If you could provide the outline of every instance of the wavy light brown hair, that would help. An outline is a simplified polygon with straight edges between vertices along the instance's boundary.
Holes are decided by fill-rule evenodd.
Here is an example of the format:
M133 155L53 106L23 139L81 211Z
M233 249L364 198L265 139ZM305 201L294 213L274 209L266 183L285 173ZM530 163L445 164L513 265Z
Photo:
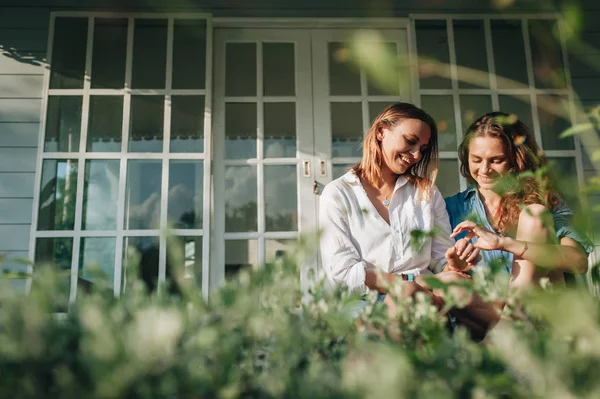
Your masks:
M423 110L411 104L400 102L389 105L375 118L363 141L363 154L361 162L355 165L352 169L360 179L366 179L370 184L375 184L382 179L382 171L384 164L381 143L377 138L377 133L386 128L391 129L405 119L416 119L422 121L428 125L431 135L428 145L420 160L406 171L405 175L410 182L416 185L420 198L427 198L434 183L438 168L439 158L437 138L437 127L433 118Z
M509 233L515 228L518 221L522 205L541 204L551 210L559 203L559 193L553 188L547 166L547 159L538 145L534 136L527 126L513 115L509 115L501 112L492 112L482 116L473 123L468 129L458 151L461 175L471 184L476 183L470 174L469 165L469 150L471 141L477 137L489 137L496 138L502 141L510 166L510 176L512 181L502 185L502 197L499 210L495 220L491 221L501 233ZM525 172L536 172L540 172L535 175L521 175Z

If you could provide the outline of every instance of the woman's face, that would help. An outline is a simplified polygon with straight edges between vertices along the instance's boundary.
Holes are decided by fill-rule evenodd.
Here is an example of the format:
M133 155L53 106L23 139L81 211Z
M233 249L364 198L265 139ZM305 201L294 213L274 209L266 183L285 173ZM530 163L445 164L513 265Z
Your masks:
M384 165L393 173L399 175L404 174L410 167L418 162L422 159L423 153L428 147L431 136L431 132L429 126L423 121L416 119L404 119L394 126L390 128L383 128L376 136L381 143Z
M468 157L470 175L481 188L486 189L492 189L498 178L504 176L510 172L510 165L507 153L504 144L501 139L493 137L483 137L476 137L471 140L469 147L469 159Z

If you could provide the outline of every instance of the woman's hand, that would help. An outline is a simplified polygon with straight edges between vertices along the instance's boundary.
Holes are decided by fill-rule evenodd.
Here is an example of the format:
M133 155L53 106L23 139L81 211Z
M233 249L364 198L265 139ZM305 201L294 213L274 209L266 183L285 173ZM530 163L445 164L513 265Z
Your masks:
M479 249L474 249L472 253L463 253L463 255L458 255L456 246L452 246L446 251L445 256L447 263L447 270L452 271L463 272L467 272L474 266L478 263L481 258L479 254Z
M503 237L471 221L463 221L456 226L450 236L453 238L464 231L468 232L465 239L470 240L474 237L477 237L477 241L473 244L475 248L483 250L492 250L503 249Z

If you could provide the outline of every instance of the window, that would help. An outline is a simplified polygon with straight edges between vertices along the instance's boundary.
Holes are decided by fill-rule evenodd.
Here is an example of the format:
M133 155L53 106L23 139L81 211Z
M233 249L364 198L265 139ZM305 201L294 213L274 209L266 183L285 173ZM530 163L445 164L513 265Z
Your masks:
M65 296L73 302L77 291L99 282L101 274L108 279L108 288L118 295L126 288L130 263L137 263L140 276L151 289L172 276L171 264L185 264L184 277L193 278L206 289L208 230L208 192L209 160L210 98L210 56L207 52L211 22L203 16L123 17L101 14L83 16L55 13L51 25L50 68L45 113L43 145L39 156L37 206L32 246L36 263L50 263L66 273ZM169 238L160 235L166 229L171 229Z
M573 118L572 95L562 47L555 39L554 29L558 29L556 19L520 18L504 19L493 17L455 17L433 18L429 16L415 16L413 47L418 55L416 86L417 100L424 109L430 112L439 124L439 140L442 160L437 184L444 195L450 195L466 188L466 183L458 174L457 147L469 125L479 116L494 109L515 115L534 131L537 140L554 166L554 170L566 177L575 174L582 177L580 144L572 137L562 139L558 136L570 125ZM574 187L562 187L564 193L577 193L577 180L559 179L573 182ZM576 207L577 198L568 198L569 203Z

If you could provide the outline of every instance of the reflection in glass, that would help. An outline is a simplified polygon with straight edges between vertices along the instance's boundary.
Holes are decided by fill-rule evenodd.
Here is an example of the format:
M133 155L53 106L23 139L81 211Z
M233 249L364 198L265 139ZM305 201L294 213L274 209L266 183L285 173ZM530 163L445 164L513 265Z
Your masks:
M331 103L331 121L332 143L332 157L359 157L362 155L361 146L363 138L362 111L361 103Z
M392 104L389 102L370 102L368 103L369 113L369 119L371 123L372 123L379 114L387 107Z
M86 237L81 239L81 244L79 264L79 283L84 289L91 284L105 284L112 289L114 277L114 268L116 244L116 237Z
M58 17L55 21L52 54L52 61L50 81L50 89L81 89L83 87L87 41L88 19L84 18Z
M123 89L125 82L126 50L127 39L128 23L127 19L119 19L95 18L92 65L91 88L100 88Z
M333 179L336 179L342 176L350 170L355 164L333 164L332 169Z
M437 179L436 180L436 185L439 189L443 197L454 195L460 191L459 172L458 160L445 159L441 159L440 162Z
M204 121L205 105L204 96L172 96L171 113L171 143L170 152L204 152Z
M257 93L257 66L256 43L226 43L226 50L225 82L225 96L255 96Z
M136 19L135 22L133 46L132 79L132 89L164 89L166 80L166 62L167 40L167 19Z
M298 227L297 184L297 169L296 165L264 165L264 195L265 207L266 231L297 231Z
M449 51L447 34L446 21L426 20L418 20L415 22L417 41L417 50L419 58L420 89L451 89L451 80L437 75L450 76L449 61ZM444 64L443 66L436 63Z
M264 157L268 158L285 157L296 157L296 103L264 103Z
M294 43L263 43L263 74L264 96L295 96L295 68Z
M111 230L116 229L116 221L118 197L120 161L116 160L87 160L85 166L83 209L82 220L82 230Z
M205 89L206 61L206 20L202 19L176 19L174 22L173 45L172 89Z
M47 115L45 133L45 139L44 152L75 152L79 151L82 108L82 96L49 96L47 106Z
M332 42L328 44L328 59L329 71L330 95L361 95L360 73L357 66L354 65L351 57L350 50L347 43Z
M131 97L131 115L130 119L129 152L162 152L164 128L164 96L146 96L138 95Z
M495 69L495 73L500 77L509 79L508 83L498 78L498 88L505 89L518 87L522 85L528 86L528 79L522 25L521 20L492 20L491 24Z
M73 230L74 226L77 183L77 177L78 165L77 160L43 160L42 173L40 190L38 220L38 230Z
M384 62L390 66L371 73L367 74L367 91L368 95L388 95L399 96L400 80L402 78L407 79L409 72L408 68L399 63L397 44L394 42L374 42L370 44L374 47L373 51L381 54L381 62Z
M240 232L257 231L257 172L255 166L227 166L225 169L225 232Z
M529 20L528 22L533 68L536 88L565 88L566 84L565 71L563 63L563 52L560 44L557 39L557 22L553 20Z
M141 279L145 284L148 291L153 291L157 288L159 268L159 242L158 237L124 237L123 250L124 248L122 268L122 292L126 294L131 283L136 277Z
M162 166L160 160L130 160L128 163L126 187L125 209L124 220L125 224L124 229L158 229L160 210L161 174Z
M500 111L510 115L515 115L520 120L533 132L533 124L530 99L530 95L521 96L499 95L499 101Z
M225 154L227 159L243 159L256 158L257 148L257 105L254 103L226 103L225 108Z
M241 270L245 268L255 268L258 264L258 245L257 240L225 240L225 274L226 278L231 278Z
M451 95L421 95L421 107L433 117L436 122L438 130L438 145L440 151L454 151L457 149L456 128L456 124L454 110L453 99Z
M121 151L121 146L123 111L123 96L90 96L90 108L86 151L91 152L117 152Z
M203 236L171 236L167 238L167 266L166 270L167 284L170 285L174 282L170 281L176 278L176 272L182 272L181 277L185 280L191 280L196 282L201 287L202 275Z
M298 241L295 239L265 239L265 258L266 262L271 262L288 257L292 258L297 249L298 245Z
M484 26L481 20L461 20L453 22L456 57L456 62L458 66L486 73L486 78L484 82L478 82L477 84L467 83L472 77L471 73L458 68L458 83L460 88L489 88L489 75L487 75L488 69Z
M481 116L492 111L491 97L488 95L460 95L460 102L462 125L462 136L466 132L471 124Z
M568 105L568 98L565 96L549 95L537 95L538 114L542 139L542 145L544 150L571 150L575 148L573 135L565 138L560 138L560 135L572 125L569 120Z
M62 312L66 311L68 307L70 289L73 238L36 238L34 262L38 270L43 267L52 267L57 273L56 277L57 291L58 295L54 297L54 307L57 312ZM32 292L35 290L35 280L33 280Z
M174 228L202 229L203 195L203 161L171 161L169 171L168 212L168 219Z

